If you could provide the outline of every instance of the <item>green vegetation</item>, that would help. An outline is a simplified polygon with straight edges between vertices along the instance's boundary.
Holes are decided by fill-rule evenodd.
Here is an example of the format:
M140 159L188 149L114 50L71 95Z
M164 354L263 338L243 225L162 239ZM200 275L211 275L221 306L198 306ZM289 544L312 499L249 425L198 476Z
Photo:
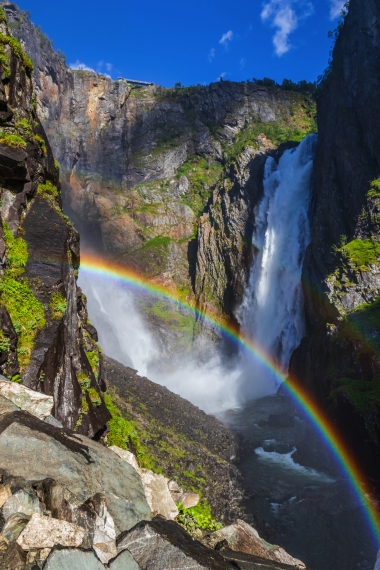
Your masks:
M223 168L219 163L210 164L202 157L192 156L177 170L176 178L179 179L183 176L186 176L190 182L191 186L190 194L185 196L182 201L192 209L198 217L203 213L208 200L211 194L211 190L222 176Z
M5 45L9 45L13 52L15 56L20 59L26 71L30 73L33 72L34 67L32 61L25 53L22 48L21 44L13 37L5 35L0 32L0 44Z
M59 193L57 187L53 185L50 181L46 181L46 183L44 184L40 184L38 185L37 194L46 198L51 198L55 200L59 198Z
M152 456L148 453L148 448L141 443L141 436L146 435L140 432L138 424L134 421L125 419L121 411L114 402L110 392L103 395L106 406L112 417L109 423L110 431L107 436L107 444L110 446L114 445L127 450L132 446L135 451L141 467L150 469L156 472L162 472L162 469L156 467L156 463Z
M363 240L359 239L355 239L346 244L338 250L342 253L345 258L349 261L355 270L368 271L370 266L378 263L380 256L380 244L374 240L368 239Z
M96 406L100 406L102 403L102 401L100 395L95 388L91 387L86 390L91 402Z
M4 11L1 7L0 9L0 23L5 23L5 24L7 23L7 19Z
M0 62L3 68L4 74L5 79L9 79L11 75L11 71L9 63L9 59L7 55L5 50L4 45L0 44Z
M97 351L88 351L90 352L86 352L87 357L90 365L94 374L95 378L98 378L99 372L99 352Z
M32 135L32 127L28 121L29 120L23 119L21 119L16 122L15 126L17 130L21 131L21 134L28 137Z
M33 139L39 146L42 152L45 157L47 156L47 148L45 140L40 136L39 135L35 135L34 134Z
M20 276L24 271L28 258L27 243L21 238L15 238L12 233L7 223L3 223L3 231L6 244L7 260L7 275L15 278Z
M67 305L66 300L61 292L53 292L51 296L51 300L49 306L50 311L51 315L50 314L52 320L60 320L63 316L67 309Z
M54 166L56 171L59 171L60 169L60 164L58 160L56 159L54 159Z
M10 134L3 131L0 131L0 143L10 147L13 148L26 148L27 144L27 143L21 136L14 134Z
M86 389L90 387L91 381L87 374L83 372L81 372L77 377L79 383L81 387L83 392L85 392Z
M340 383L339 387L335 388L330 394L334 401L336 401L339 394L344 394L349 401L362 413L367 413L374 409L374 405L380 406L380 378L378 378L372 382L361 380L357 380L349 378L341 378L336 382Z
M0 284L0 303L6 307L11 317L13 324L18 335L18 349L19 363L23 371L29 363L34 344L35 337L39 329L45 326L44 309L43 305L38 301L29 287L26 279L16 281L15 278L19 278L23 273L28 259L27 246L25 242L22 238L15 238L7 225L3 223L3 228L6 245L7 258L8 264L4 279Z
M184 314L176 304L170 301L159 300L155 302L144 306L145 312L148 318L156 319L170 329L178 332L180 336L179 343L185 350L190 350L192 345L194 324L194 319L188 311Z
M256 119L245 129L236 135L235 141L232 146L224 148L227 161L233 161L242 151L248 145L258 147L257 138L260 134L264 134L276 146L289 141L299 142L308 135L317 132L317 127L315 119L316 110L314 103L309 105L308 111L305 113L303 109L297 113L293 110L293 115L290 120L286 121L270 122L262 122L260 118Z
M8 337L6 336L2 330L0 330L0 351L1 353L8 352L10 348L10 341Z
M179 514L176 520L190 533L197 529L214 531L223 527L213 519L210 506L205 499L201 499L197 506L185 509L181 503L177 503Z
M253 78L252 82L259 86L263 86L277 88L286 91L314 94L316 90L316 84L314 81L313 83L302 80L296 83L289 79L283 79L281 84L277 83L275 80L265 77L263 79L259 79Z
M370 189L367 194L368 197L371 198L380 198L380 180L378 179L376 179L371 182Z

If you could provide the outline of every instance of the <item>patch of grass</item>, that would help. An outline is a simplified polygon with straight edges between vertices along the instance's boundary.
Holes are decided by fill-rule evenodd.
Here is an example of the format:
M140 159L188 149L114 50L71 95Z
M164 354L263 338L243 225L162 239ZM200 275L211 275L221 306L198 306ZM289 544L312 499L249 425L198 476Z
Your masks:
M1 353L8 352L10 349L10 341L8 337L6 336L2 330L0 330L0 351Z
M86 389L90 387L91 381L87 374L83 372L82 371L79 375L78 373L77 379L83 391L84 393Z
M20 42L13 37L5 35L0 32L0 44L5 45L9 45L14 55L20 59L26 71L30 73L33 72L34 68L32 61L25 53L22 48Z
M4 236L6 245L7 265L7 275L14 278L18 277L24 273L28 258L27 243L21 238L15 238L12 233L7 223L3 223Z
M15 127L18 130L25 136L31 136L32 134L32 127L28 121L29 120L23 119L21 119L16 122Z
M98 351L88 351L90 352L86 352L87 357L94 374L95 378L98 378L99 372L99 355Z
M378 179L376 179L371 182L370 189L367 194L368 197L371 198L380 198L380 180Z
M7 23L7 19L4 11L1 7L0 9L0 23L5 23L5 24Z
M189 532L199 529L213 531L219 530L222 526L213 519L210 506L205 499L201 499L197 506L186 509L181 503L177 503L179 514L176 520Z
M144 308L147 317L153 317L153 319L157 319L168 328L177 332L181 335L180 344L185 348L190 349L192 345L194 324L194 319L190 313L186 314L181 313L178 306L172 302L168 301L160 300L150 305L146 305Z
M3 68L4 76L7 79L9 79L11 75L11 71L9 61L8 55L6 54L4 46L0 44L0 62Z
M351 263L355 270L368 271L370 265L375 265L378 263L380 256L380 244L374 240L368 239L363 240L359 239L355 239L343 246L340 250L343 254Z
M100 395L95 388L91 387L86 390L91 402L96 406L98 407L99 406L103 403L102 402Z
M63 316L67 309L67 305L66 300L61 292L53 292L51 296L51 300L49 306L51 313L51 319L56 320L60 320Z
M8 265L6 270L4 279L0 284L0 303L7 308L18 337L18 356L22 372L29 363L31 354L34 346L34 339L39 329L45 326L44 307L36 298L30 288L27 279L16 281L24 271L28 259L27 244L22 238L15 238L6 223L2 225L6 244L7 260Z
M362 413L367 413L373 410L374 406L380 406L380 378L378 378L372 382L343 377L337 381L340 385L331 392L330 395L336 401L338 394L344 394L351 403Z
M202 214L209 198L211 194L211 190L222 176L223 168L221 164L216 163L211 165L202 157L192 156L179 168L176 174L176 178L179 179L183 176L187 177L190 183L191 187L190 193L182 198L182 202L189 206L198 217Z
M39 146L42 152L45 157L47 156L47 148L45 140L40 136L38 135L34 135L32 138Z
M27 143L21 136L14 134L5 133L4 131L0 131L0 143L5 145L11 148L26 148L27 144Z
M140 466L144 468L150 469L156 472L161 472L161 468L156 468L156 463L154 459L149 453L147 447L141 443L138 424L134 421L126 420L121 411L114 402L110 394L106 393L104 395L104 399L106 406L112 417L108 422L110 430L107 436L107 445L111 446L115 445L123 449L128 450L131 443L136 451L136 455L139 461Z

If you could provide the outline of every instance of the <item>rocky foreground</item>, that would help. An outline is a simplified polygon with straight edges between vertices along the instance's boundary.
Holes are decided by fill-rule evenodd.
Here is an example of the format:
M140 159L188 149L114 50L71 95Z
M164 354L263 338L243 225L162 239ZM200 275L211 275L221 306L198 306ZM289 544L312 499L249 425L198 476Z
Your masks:
M196 540L173 520L179 514L175 501L179 499L189 506L196 504L200 499L196 494L184 492L176 483L146 469L141 469L134 455L117 447L110 448L64 428L51 415L54 403L52 398L0 378L0 453L1 459L0 478L0 567L5 570L48 570L79 569L96 570L106 568L124 570L189 568L225 569L229 568L268 569L306 568L301 562L293 558L279 547L270 545L260 538L256 531L242 520L233 525L204 535L201 542Z

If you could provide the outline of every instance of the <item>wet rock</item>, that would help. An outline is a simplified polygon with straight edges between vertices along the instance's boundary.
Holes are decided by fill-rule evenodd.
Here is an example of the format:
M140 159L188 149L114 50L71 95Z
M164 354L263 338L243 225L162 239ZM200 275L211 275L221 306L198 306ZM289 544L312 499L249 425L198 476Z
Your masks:
M135 469L119 458L116 454L100 444L85 437L55 428L24 412L15 412L0 416L0 446L1 468L14 477L25 477L26 473L31 480L42 481L49 477L69 489L82 503L99 492L106 496L108 509L115 523L116 531L120 532L132 527L139 521L151 518L151 511L146 500L141 480ZM28 445L24 445L27 439Z
M20 490L9 498L4 504L1 511L4 518L6 520L12 515L16 513L22 513L25 515L31 515L35 513L43 513L38 497L28 490Z
M299 560L295 559L279 546L271 545L262 539L260 537L256 530L245 522L241 520L237 520L234 524L217 531L203 538L202 542L211 548L220 550L227 549L252 555L265 559L280 562L301 570L307 567Z
M168 479L162 475L154 473L152 471L145 469L140 469L139 472L144 488L147 501L151 509L153 516L160 515L169 520L174 520L179 513L178 509L173 500L168 487Z
M117 446L111 446L108 448L115 452L121 459L122 459L131 465L138 471L139 469L139 465L136 456L132 453L126 450L124 450Z
M38 514L33 514L27 525L18 538L17 542L24 550L52 548L58 544L67 547L78 547L82 545L85 534L83 529L78 526L68 522L55 519Z
M45 570L104 570L104 566L96 557L92 552L86 552L74 549L54 549L50 554L45 564L44 569Z
M113 560L109 566L110 570L141 570L139 566L132 556L129 551L125 550L120 554Z
M270 427L283 428L287 428L294 427L295 421L293 416L286 412L279 414L270 414L268 420L268 424Z
M140 523L130 531L118 536L117 545L119 551L127 549L141 568L155 568L155 570L172 570L180 568L185 568L222 570L232 568L218 553L207 548L199 542L193 539L175 522L155 519L151 521L144 521Z
M0 376L0 395L6 398L22 409L34 415L40 419L45 420L51 413L54 403L53 397L45 395L30 389L20 384L8 381L8 380Z

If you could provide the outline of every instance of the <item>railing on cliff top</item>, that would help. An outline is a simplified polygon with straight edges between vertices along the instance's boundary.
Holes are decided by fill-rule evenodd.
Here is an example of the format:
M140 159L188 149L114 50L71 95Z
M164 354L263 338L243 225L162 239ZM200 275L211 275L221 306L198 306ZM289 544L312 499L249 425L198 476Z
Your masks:
M146 82L144 81L127 79L119 76L118 81L124 81L133 85L142 87L145 86L151 86L155 84L152 82Z

